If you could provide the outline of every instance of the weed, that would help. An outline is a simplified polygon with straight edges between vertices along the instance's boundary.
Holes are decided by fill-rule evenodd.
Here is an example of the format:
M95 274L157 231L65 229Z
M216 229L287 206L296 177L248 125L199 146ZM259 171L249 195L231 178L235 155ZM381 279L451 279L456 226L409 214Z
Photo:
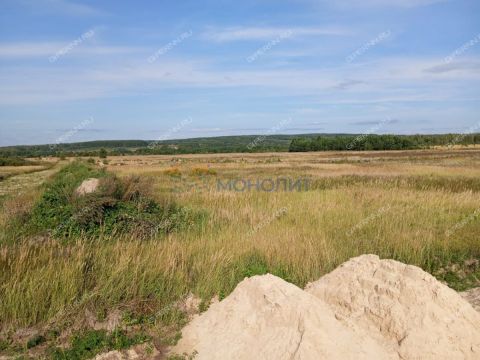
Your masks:
M5 340L1 339L0 340L0 352L2 352L8 349L9 347L9 342Z
M46 339L44 336L40 335L36 335L28 340L26 345L27 349L30 349L37 346L46 341Z
M51 357L56 360L80 360L89 359L102 352L105 352L113 350L123 350L137 344L143 343L149 340L149 337L143 334L139 334L132 336L128 336L125 331L116 330L109 334L103 330L90 330L74 336L72 340L69 348L65 349L56 348L51 351Z

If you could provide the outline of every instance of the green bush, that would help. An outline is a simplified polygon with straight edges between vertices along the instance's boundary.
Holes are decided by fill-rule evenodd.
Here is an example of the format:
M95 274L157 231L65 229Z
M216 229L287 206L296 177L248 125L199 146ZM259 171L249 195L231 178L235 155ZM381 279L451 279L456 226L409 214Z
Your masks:
M37 165L40 163L32 161L17 157L0 157L0 166L22 166L33 165Z
M99 158L104 159L106 159L108 154L107 151L103 148L102 147L99 151Z
M44 193L33 209L30 220L30 228L33 233L40 232L48 232L55 237L68 238L83 235L89 236L110 235L131 233L141 238L147 238L160 233L167 233L192 224L195 220L192 212L169 201L160 204L151 198L149 183L139 177L132 177L121 179L105 171L82 162L73 162L61 170L46 186ZM87 178L100 178L100 184L95 192L83 195L77 195L74 190Z

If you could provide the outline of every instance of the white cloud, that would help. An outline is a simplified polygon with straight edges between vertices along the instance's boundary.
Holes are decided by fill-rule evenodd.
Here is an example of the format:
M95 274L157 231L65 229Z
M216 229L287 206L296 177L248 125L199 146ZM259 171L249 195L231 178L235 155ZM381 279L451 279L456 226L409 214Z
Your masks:
M28 58L49 57L65 47L68 46L69 42L27 42L23 43L0 43L0 58ZM100 55L126 53L130 53L142 50L141 48L116 46L98 46L90 45L86 44L81 44L72 50L72 54L68 54L69 57L74 54L83 55Z
M22 5L27 8L36 13L57 13L65 15L78 16L93 16L106 14L104 12L98 9L88 5L68 0L15 0L16 3Z
M206 39L218 42L223 42L247 40L270 40L288 32L291 32L291 37L302 36L343 36L351 34L350 30L339 27L230 27L216 29L212 28L206 31L202 36Z
M61 67L51 66L37 67L11 66L0 68L0 103L5 104L23 104L109 97L128 94L133 95L174 88L191 89L200 89L219 88L237 90L250 87L261 88L264 95L273 94L277 96L309 96L318 97L325 104L377 103L456 100L473 96L473 90L477 88L480 77L478 66L467 67L460 71L452 71L433 73L424 70L438 65L437 59L383 59L375 62L345 66L342 61L335 67L321 69L315 68L301 70L295 69L280 69L262 70L257 68L227 71L221 70L212 63L166 59L160 64L139 61L137 66L114 66L111 62L84 69L74 65ZM475 64L480 64L480 59L471 59Z
M411 8L430 5L437 3L445 2L450 0L336 0L333 2L325 0L322 0L323 3L331 4L336 7L347 9L352 8L364 8L387 7Z
M469 74L472 72L480 73L480 62L470 62L464 61L462 62L456 62L444 64L437 65L426 69L424 71L436 74L441 74L449 72L455 72L457 76L461 72L466 72Z
M207 132L207 133L214 132L219 132L224 130L224 129L216 127L217 128L196 128L190 129L190 132L198 132L202 133Z

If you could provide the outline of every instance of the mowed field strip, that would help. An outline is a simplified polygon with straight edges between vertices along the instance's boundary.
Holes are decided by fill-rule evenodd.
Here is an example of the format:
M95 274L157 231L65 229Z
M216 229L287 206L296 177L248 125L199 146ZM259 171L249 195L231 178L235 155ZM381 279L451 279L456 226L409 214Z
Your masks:
M0 182L0 195L18 194L20 192L24 192L41 184L50 176L54 174L59 169L59 165L48 168L50 167L40 165L36 166L26 166L6 167L0 168L0 175L7 175L8 177L4 180Z

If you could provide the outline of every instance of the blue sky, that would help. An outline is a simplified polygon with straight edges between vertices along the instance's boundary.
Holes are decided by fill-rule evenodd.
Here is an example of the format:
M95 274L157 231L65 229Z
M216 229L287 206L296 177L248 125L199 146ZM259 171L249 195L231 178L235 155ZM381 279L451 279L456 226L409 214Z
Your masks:
M480 2L476 0L268 0L102 1L46 0L0 0L0 145L53 143L60 139L67 142L101 139L156 139L247 134L327 132L428 133L461 132L480 125Z

